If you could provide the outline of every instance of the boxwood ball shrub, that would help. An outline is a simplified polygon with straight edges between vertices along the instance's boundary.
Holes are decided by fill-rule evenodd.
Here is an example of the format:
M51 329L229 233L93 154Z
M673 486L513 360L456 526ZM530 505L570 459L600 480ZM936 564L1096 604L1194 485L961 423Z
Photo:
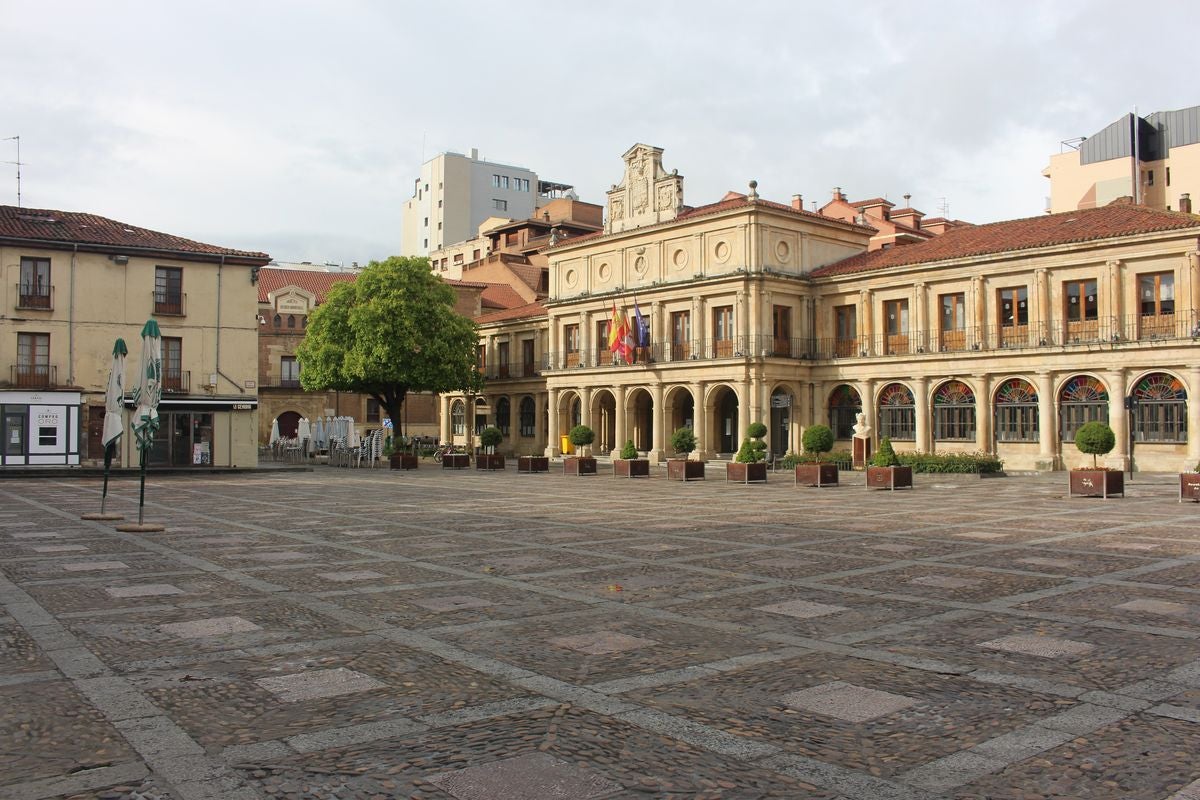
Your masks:
M768 430L762 422L754 422L747 427L747 439L744 439L735 457L735 461L739 463L758 463L765 460L767 445L762 439Z
M697 439L693 430L687 427L678 428L672 435L671 440L671 447L676 453L689 454L695 450L697 445Z
M747 429L747 436L753 439L761 439L767 434L767 426L761 422L754 422L749 425Z
M819 424L808 427L805 431L802 438L802 442L805 454L814 454L819 462L821 454L832 450L835 440L832 430L827 425Z
M568 434L569 441L578 448L588 446L592 444L595 438L595 433L590 427L583 425L577 425L570 430Z
M480 433L480 441L486 447L492 448L500 444L503 439L503 433L496 426L490 426L483 429Z
M1093 455L1093 468L1096 468L1096 457L1111 452L1114 448L1116 443L1115 434L1109 426L1103 423L1094 421L1084 424L1076 431L1075 440L1076 446L1080 452Z
M620 453L619 458L629 460L638 458L638 452L634 444L632 439L627 440Z

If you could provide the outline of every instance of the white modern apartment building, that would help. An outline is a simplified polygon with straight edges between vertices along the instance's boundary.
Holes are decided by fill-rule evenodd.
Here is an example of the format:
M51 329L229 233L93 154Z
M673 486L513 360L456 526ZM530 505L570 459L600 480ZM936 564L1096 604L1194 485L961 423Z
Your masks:
M405 202L402 213L401 254L405 256L428 256L431 251L472 238L477 235L480 224L490 217L525 219L532 217L539 206L573 188L567 185L540 181L536 173L527 168L481 160L473 147L469 155L446 151L425 162L415 182L412 197Z

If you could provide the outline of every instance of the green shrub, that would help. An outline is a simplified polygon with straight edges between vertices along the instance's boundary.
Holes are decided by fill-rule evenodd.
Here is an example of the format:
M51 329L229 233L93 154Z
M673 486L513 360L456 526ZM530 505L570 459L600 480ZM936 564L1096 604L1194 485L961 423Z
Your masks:
M483 429L480 433L480 441L486 447L492 448L500 444L504 437L500 429L494 426L490 426Z
M395 452L395 446L393 441L393 437L389 435L385 439L382 451L383 457L388 458Z
M753 439L762 439L767 433L767 426L761 422L754 422L749 425L746 432L749 437Z
M782 458L779 463L782 468L790 470L795 468L799 463L804 463L805 459L800 455L792 451L788 451Z
M673 433L671 439L671 446L674 452L684 454L685 457L696 449L698 443L694 432L691 428L683 427Z
M735 457L735 461L739 463L758 463L766 459L766 444L760 439L745 438Z
M568 434L568 438L571 443L577 447L586 446L592 444L595 438L595 433L590 427L583 425L577 425L570 430Z
M934 453L912 452L897 455L900 465L911 467L915 473L950 473L967 474L994 473L1002 471L1003 461L991 454L979 452L967 453Z
M1096 468L1096 457L1111 452L1116 444L1115 434L1109 426L1100 422L1088 422L1080 427L1075 433L1075 444L1080 452L1093 455L1093 468Z
M822 453L832 450L835 440L833 432L827 425L819 424L808 427L805 431L802 438L802 442L805 453L814 455L818 461Z
M637 459L639 454L631 438L625 444L620 452L619 458L623 459Z
M878 450L875 454L872 460L872 464L877 467L882 467L899 466L900 463L888 437L884 437L881 442Z

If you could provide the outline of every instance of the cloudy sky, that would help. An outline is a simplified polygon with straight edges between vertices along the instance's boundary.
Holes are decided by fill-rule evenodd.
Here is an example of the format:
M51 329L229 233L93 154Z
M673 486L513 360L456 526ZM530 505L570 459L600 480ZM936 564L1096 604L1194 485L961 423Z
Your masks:
M1164 2L1142 9L1127 2L737 2L536 3L410 2L92 2L40 3L0 0L0 138L20 135L24 206L89 212L222 245L267 251L278 259L360 263L398 251L400 210L424 157L476 147L484 158L530 167L546 178L575 184L582 199L602 202L604 189L621 178L620 154L638 140L665 148L664 165L685 175L685 203L700 205L757 178L762 196L786 202L794 192L824 203L834 185L856 198L912 194L914 207L978 222L1040 214L1050 190L1040 171L1064 139L1093 133L1136 106L1140 114L1200 104L1192 63L1200 2ZM16 203L14 167L0 163L0 204ZM16 160L14 142L0 140L0 161Z

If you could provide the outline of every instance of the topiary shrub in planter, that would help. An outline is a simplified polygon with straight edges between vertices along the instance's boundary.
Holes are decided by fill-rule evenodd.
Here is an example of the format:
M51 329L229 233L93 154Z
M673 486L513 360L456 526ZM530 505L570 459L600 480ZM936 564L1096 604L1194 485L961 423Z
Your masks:
M763 483L767 482L767 466L765 462L767 446L762 440L768 429L760 421L747 426L747 437L743 441L732 463L727 464L727 481L734 481L746 484L752 482Z
M614 476L619 477L649 477L649 460L641 458L631 438L626 443L620 452L619 457L613 460Z
M391 435L385 439L383 450L383 456L388 459L390 469L397 470L410 470L418 468L419 458L415 453L406 452L402 449L407 445L407 441L402 437L395 439Z
M529 455L522 455L518 457L518 464L517 468L519 473L540 473L549 471L549 459L547 456Z
M595 433L589 426L577 425L568 432L568 439L580 455L564 457L564 474L577 475L596 474L596 458L583 454L587 451L583 449L592 444L595 438Z
M1093 466L1089 468L1074 469L1070 471L1069 488L1069 496L1089 496L1106 498L1113 495L1124 494L1124 472L1097 466L1097 456L1106 454L1112 451L1116 444L1115 434L1109 426L1100 422L1090 422L1081 426L1075 433L1075 443L1079 452L1093 455Z
M703 480L705 476L705 462L690 460L689 455L696 450L698 442L693 430L687 427L682 427L673 433L671 439L671 448L677 456L682 454L682 458L673 458L667 460L668 479L684 481L697 480Z
M480 441L487 451L476 456L476 469L489 471L505 469L505 459L503 455L494 453L495 449L503 440L503 433L496 427L490 426L480 431Z
M827 425L819 424L807 427L802 438L802 442L805 454L814 458L812 462L794 464L795 484L820 487L838 484L838 468L836 464L823 462L821 458L822 454L831 451L836 440L832 431Z
M873 488L894 490L898 488L913 488L911 467L901 465L899 460L892 446L889 438L885 437L881 442L878 450L872 459L872 463L867 468L866 488Z
M1185 499L1191 500L1195 502L1200 502L1200 463L1192 471L1180 473L1180 489L1179 500L1181 503Z

